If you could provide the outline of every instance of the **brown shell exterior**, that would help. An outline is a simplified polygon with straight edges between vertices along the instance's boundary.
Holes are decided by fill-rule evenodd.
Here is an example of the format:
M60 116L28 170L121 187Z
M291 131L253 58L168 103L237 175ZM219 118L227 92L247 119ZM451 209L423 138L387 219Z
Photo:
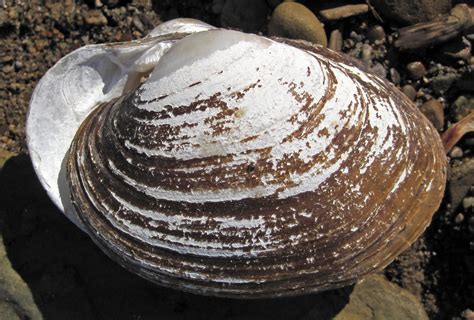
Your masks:
M340 165L346 169L334 173L313 191L301 193L283 199L273 196L214 202L195 202L158 200L131 188L109 165L109 160L137 181L152 186L163 186L191 194L195 190L219 188L215 176L222 178L224 185L251 184L272 170L263 163L249 162L232 169L230 176L226 175L225 158L206 157L180 161L172 158L150 157L126 148L124 136L140 130L127 120L135 110L131 106L135 93L101 105L82 124L70 148L67 165L72 201L93 240L113 259L132 271L158 284L202 294L231 297L277 297L314 292L348 285L368 274L382 269L418 238L429 224L443 197L446 175L446 159L438 133L410 101L386 80L376 79L378 86L363 84L372 94L390 97L395 100L409 134L402 135L395 127L393 153L390 157L376 158L364 174L359 174L368 156L366 148L360 148ZM332 62L350 65L359 64L347 56L301 42L279 39L292 45L326 57ZM157 238L164 234L177 240L172 243L161 237L169 246L155 245L145 234L142 239L123 231L127 223L152 230ZM262 219L264 228L239 230L219 227L218 219ZM186 223L183 231L178 223L172 229L169 224L155 224L150 217L139 214L138 209L159 212L172 220L182 216ZM375 131L361 119L358 135L360 146L369 145ZM355 143L349 132L342 132L331 143L340 147L333 158L338 158L346 143ZM188 239L209 243L209 252L192 251ZM211 173L196 172L192 175L179 169L197 166L215 166ZM411 168L394 193L390 190L406 167ZM141 134L146 138L165 139L169 133L163 132L153 135L147 130ZM213 254L213 249L220 247L230 248L229 255ZM116 195L132 204L135 211L116 201ZM232 256L232 244L242 245L242 252ZM354 180L360 184L360 191L356 196L351 190ZM193 112L193 105L181 107L180 112ZM220 100L216 98L205 102L211 106L218 105ZM402 161L394 156L398 149L403 149ZM332 161L318 154L317 162ZM259 246L261 239L269 240L267 247ZM338 79L329 79L336 85Z

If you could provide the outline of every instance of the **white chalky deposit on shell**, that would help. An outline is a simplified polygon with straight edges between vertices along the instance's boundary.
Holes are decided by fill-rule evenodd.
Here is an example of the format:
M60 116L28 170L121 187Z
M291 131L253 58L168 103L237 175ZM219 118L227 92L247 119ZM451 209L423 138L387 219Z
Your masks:
M446 163L442 145L436 131L409 100L386 81L362 70L349 58L321 47L284 39L274 40L233 31L212 30L193 34L172 43L163 55L153 61L153 69L145 81L132 89L96 102L97 106L82 123L72 142L67 160L67 177L73 204L86 231L107 254L131 270L154 282L198 293L224 296L253 297L293 295L343 286L384 267L415 240L427 226L443 195Z

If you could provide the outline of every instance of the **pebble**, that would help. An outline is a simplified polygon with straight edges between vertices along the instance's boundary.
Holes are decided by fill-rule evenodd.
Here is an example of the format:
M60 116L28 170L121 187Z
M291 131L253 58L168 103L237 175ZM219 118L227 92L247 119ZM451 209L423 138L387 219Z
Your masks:
M35 46L36 50L41 52L42 51L47 47L48 47L49 43L48 41L43 39L39 39L38 41L35 41Z
M450 175L449 179L448 186L449 197L452 209L456 210L468 193L472 185L474 185L474 158L464 158L463 161L453 164L450 171Z
M342 309L334 318L340 320L359 319L381 319L428 320L428 317L422 305L419 301L413 294L393 283L387 280L384 276L377 274L373 274L366 277L354 286L350 295L349 301L344 304ZM301 320L333 318L326 315L314 313L308 314Z
M325 46L327 46L327 37L323 26L314 14L306 7L300 3L292 2L283 2L273 11L268 28L270 36L278 36L305 40Z
M352 5L345 5L338 7L320 10L319 13L324 20L330 21L337 20L363 14L368 12L369 8L367 4L356 4Z
M468 209L474 207L474 197L465 197L463 200L462 205L463 203L463 208L467 210Z
M455 218L454 221L457 224L461 224L464 220L464 215L462 213L458 213Z
M143 33L145 31L145 27L139 17L135 16L132 21L133 25L141 32Z
M84 21L86 24L94 26L102 26L107 25L108 21L101 11L97 10L89 10L91 11L86 11L83 15Z
M400 76L399 72L394 68L390 68L389 71L390 80L393 84L397 85L400 84L401 79Z
M377 62L371 69L372 71L380 77L382 78L386 78L387 72L384 66L381 64Z
M458 75L455 73L450 73L442 75L438 75L432 78L431 81L431 87L433 90L437 95L441 95L447 92L450 88L453 83L458 79Z
M14 66L9 64L10 65L4 65L6 66L2 67L2 72L6 74L7 74L14 71Z
M401 90L410 100L414 101L416 97L417 91L413 86L409 85L404 85L401 89Z
M377 41L384 41L385 39L385 32L382 26L378 25L375 25L370 28L367 34L367 37L370 42L374 43Z
M357 42L362 42L364 39L363 35L358 33L354 31L351 31L349 37Z
M24 65L21 61L17 60L18 61L15 61L14 65L15 71L17 71L21 70L24 66Z
M239 28L245 32L249 32L259 30L266 22L270 9L265 0L226 0L226 1L222 9L220 20L223 27Z
M337 51L341 51L343 45L343 41L342 34L339 30L335 29L337 30L333 30L330 35L329 43L328 47L333 50Z
M455 145L449 153L450 158L457 159L462 158L463 156L463 151L460 147L456 146Z
M464 310L461 314L461 315L463 318L463 320L473 320L474 318L474 311L471 310L471 309L468 309Z
M420 106L420 110L431 122L438 131L442 131L444 126L444 114L443 105L440 101L436 99L432 99L424 103Z
M408 64L406 68L410 77L415 80L421 79L426 73L426 69L422 62L418 61L416 61Z
M385 17L392 19L403 25L408 25L431 20L442 14L449 12L452 6L451 0L372 0L370 3L378 13Z
M454 102L451 107L451 115L456 122L459 121L466 116L471 112L474 111L474 96L466 95L460 95Z
M370 64L372 59L372 46L369 45L364 43L362 47L362 61L366 63L366 64Z

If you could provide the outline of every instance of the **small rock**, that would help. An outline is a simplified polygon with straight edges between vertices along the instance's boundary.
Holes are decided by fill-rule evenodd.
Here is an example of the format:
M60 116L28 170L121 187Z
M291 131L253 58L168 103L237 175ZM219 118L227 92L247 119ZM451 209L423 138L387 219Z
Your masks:
M407 68L408 73L411 78L417 80L422 78L426 73L426 69L422 62L418 61L416 61L408 64L406 68Z
M265 0L227 0L222 9L220 20L223 27L239 28L246 32L255 31L261 28L265 23L270 9Z
M333 50L337 51L341 51L343 45L343 41L342 34L339 30L335 29L337 30L333 30L330 35L329 43L328 47Z
M456 146L455 145L449 153L450 158L457 159L462 158L463 154L463 151L460 147Z
M102 26L107 25L108 21L101 11L97 10L91 10L84 13L83 17L86 24L94 26Z
M461 224L464 220L464 215L462 213L458 213L455 218L454 221L457 224Z
M400 84L401 79L400 76L399 72L394 68L390 68L389 71L390 80L393 84L397 85Z
M474 318L474 311L471 310L471 309L468 309L464 310L461 314L461 315L464 319L465 320L473 320Z
M444 114L443 105L439 100L433 99L424 103L420 106L420 110L431 122L438 131L442 131L442 130L444 126Z
M414 101L416 97L417 91L413 86L409 85L406 85L402 87L401 90L410 100Z
M463 208L467 210L468 209L474 207L474 197L465 197L463 200L462 205L463 203Z
M8 11L8 16L10 20L15 20L17 19L19 15L18 13L18 9L14 7L12 8ZM1 24L3 24L2 22Z
M461 204L463 200L466 196L470 189L471 185L474 185L474 158L466 158L463 162L457 163L451 167L451 172L448 185L449 196L452 209L454 210Z
M371 63L372 55L372 47L368 44L363 44L362 49L362 62L363 60L366 64L370 64Z
M452 7L451 0L372 0L371 3L377 12L384 16L394 20L404 25L408 25L431 20L442 14L448 13Z
M474 111L474 96L466 95L460 95L454 102L451 107L451 115L453 119L455 122L459 121L466 116L471 112Z
M469 62L471 58L471 51L472 47L470 41L464 37L460 37L443 45L439 50L439 58L444 61L450 62L451 61L463 60Z
M351 31L349 36L351 36L349 37L357 42L362 42L364 38L363 35L358 33L354 31Z
M431 85L431 87L436 94L441 95L447 92L450 88L453 83L458 79L458 75L455 73L447 73L449 74L442 75L438 75L432 78Z
M354 288L351 294L349 303L336 315L335 320L389 319L418 320L427 320L428 318L423 306L416 298L413 294L395 284L390 282L380 275L370 275L358 283Z
M133 25L141 32L143 33L145 31L145 27L144 27L143 23L138 16L135 16L132 21Z
M36 50L41 52L42 51L49 46L49 42L43 39L37 39L39 40L35 41L35 46Z
M327 46L327 37L323 26L314 14L306 7L300 3L292 2L284 2L275 9L273 13L268 28L270 36L278 36L305 40L325 46Z
M375 44L375 41L381 41L385 40L385 33L383 27L379 25L375 25L370 28L367 34L367 35L368 40Z
M7 74L14 71L14 66L12 65L6 65L2 68L2 72L5 74Z
M386 78L387 72L385 68L382 64L378 63L376 63L371 69L372 71L380 77L382 78Z
M353 16L362 14L367 13L369 8L367 4L356 4L352 5L345 5L338 7L327 9L320 10L319 13L323 19L328 21L337 20Z
M15 61L14 65L15 71L17 71L21 70L24 66L24 65L21 61L17 60L18 61Z

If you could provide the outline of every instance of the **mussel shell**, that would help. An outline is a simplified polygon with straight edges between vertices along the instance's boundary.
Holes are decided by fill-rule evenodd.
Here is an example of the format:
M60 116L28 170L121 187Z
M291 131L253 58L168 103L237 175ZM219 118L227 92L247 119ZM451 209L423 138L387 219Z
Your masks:
M70 148L67 163L69 185L73 203L90 236L107 254L127 268L154 282L195 293L232 297L274 297L314 292L346 285L383 268L418 238L430 222L443 197L446 175L446 159L438 133L410 101L391 84L369 72L362 72L350 58L319 46L286 40L284 44L261 38L255 48L243 53L233 49L237 42L214 51L208 59L194 59L183 48L211 36L233 38L229 31L210 31L188 37L165 55L147 81L135 91L98 106L81 125Z

